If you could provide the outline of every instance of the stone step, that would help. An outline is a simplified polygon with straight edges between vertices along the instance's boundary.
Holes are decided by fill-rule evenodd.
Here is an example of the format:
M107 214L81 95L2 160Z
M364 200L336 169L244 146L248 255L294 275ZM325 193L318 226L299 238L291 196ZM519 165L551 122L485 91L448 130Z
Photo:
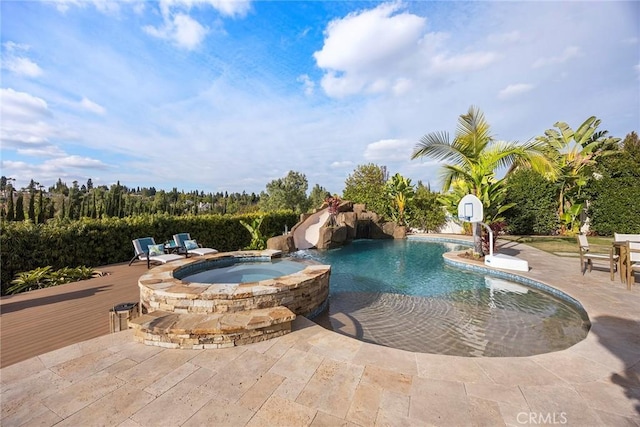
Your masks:
M286 334L291 331L291 322L297 317L292 311L282 305L277 307L251 310L229 313L180 313L161 311L156 311L145 314L129 321L129 326L133 329L136 340L145 344L169 348L194 349L231 347L265 340Z

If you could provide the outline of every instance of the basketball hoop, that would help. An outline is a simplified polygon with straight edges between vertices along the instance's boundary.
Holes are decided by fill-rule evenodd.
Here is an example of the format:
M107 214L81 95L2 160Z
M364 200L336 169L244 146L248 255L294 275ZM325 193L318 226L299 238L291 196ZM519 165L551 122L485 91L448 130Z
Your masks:
M458 219L468 222L481 222L483 219L483 206L481 201L475 196L471 194L467 194L460 201L458 205Z

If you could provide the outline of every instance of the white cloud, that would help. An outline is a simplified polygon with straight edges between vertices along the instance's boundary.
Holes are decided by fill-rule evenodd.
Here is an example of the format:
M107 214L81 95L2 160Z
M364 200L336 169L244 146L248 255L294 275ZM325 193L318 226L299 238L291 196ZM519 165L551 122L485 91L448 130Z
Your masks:
M514 43L520 41L522 37L519 31L516 30L506 33L490 34L487 38L489 42L499 44L509 44Z
M449 38L447 34L435 32L426 33L427 18L401 11L404 6L399 2L381 4L373 9L352 13L341 19L336 19L330 22L325 32L325 38L323 48L313 54L318 66L325 71L320 84L328 96L336 98L341 98L361 93L375 94L384 93L391 93L397 96L407 93L421 79L449 77L451 73L461 73L479 70L490 66L502 57L498 53L489 51L466 51L462 54L445 50L445 41Z
M5 176L10 176L15 178L18 185L26 185L30 180L35 178L44 185L55 183L59 178L68 182L73 180L84 181L91 177L95 183L100 181L95 175L95 171L109 169L109 167L99 160L85 157L73 156L53 158L38 164L21 161L4 160L0 162L0 166Z
M45 163L50 166L55 167L62 168L62 169L71 167L71 168L94 169L106 169L108 166L99 160L87 157L83 157L76 155L69 155L71 156L60 157L46 161Z
M353 13L344 18L335 20L329 23L323 48L319 51L314 53L318 66L325 69L342 70L346 69L351 70L365 69L369 67L397 57L399 53L414 48L424 28L426 22L424 18L407 13L397 13L400 7L400 3L392 3L379 5L374 9L358 13Z
M303 74L303 75L298 76L297 81L302 83L303 85L305 94L309 96L314 94L315 88L315 84L307 74Z
M56 7L58 11L62 13L66 13L72 5L73 6L81 6L82 4L80 1L76 0L53 0L52 2Z
M197 48L204 39L209 30L198 22L186 14L179 13L174 16L165 17L165 21L163 26L158 28L151 26L144 26L144 31L153 36L163 39L169 40L173 42L179 47L191 50Z
M0 113L3 119L0 123L0 141L4 147L25 150L33 149L42 150L51 150L49 139L56 137L74 138L73 134L67 131L59 125L52 124L53 116L44 100L24 92L19 92L10 88L6 89L2 88L0 92Z
M240 0L160 0L160 8L163 19L163 25L158 27L150 26L143 27L143 30L150 35L163 39L169 40L179 47L192 50L196 49L203 41L210 29L192 17L189 13L191 8L208 6L214 8L223 16L235 18L236 17L245 17L251 8L251 2Z
M134 9L135 10L139 10L141 6L145 2L137 0L120 0L116 1L112 0L50 0L48 3L54 4L58 11L65 14L71 7L83 8L89 5L93 6L102 13L112 15L117 15L121 10L121 4L132 4Z
M6 58L3 62L3 67L17 74L22 75L29 77L36 77L41 76L43 72L41 68L34 62L28 58L18 57L12 58Z
M367 145L364 154L364 158L369 161L375 162L380 161L384 162L395 161L406 161L410 159L412 148L415 143L411 141L398 139L385 139Z
M174 32L173 37L179 46L192 50L199 45L207 34L208 30L195 20L189 16L184 14L177 14L174 18Z
M83 108L87 110L96 114L103 115L106 113L106 109L102 106L92 101L85 97L84 96L80 103Z
M499 54L492 52L475 52L473 53L469 53L451 56L447 56L443 54L437 55L432 59L431 66L431 71L437 74L444 75L451 73L468 72L485 68L500 58Z
M45 145L40 147L20 148L16 150L18 154L30 156L35 157L44 157L48 158L53 157L59 157L64 156L67 154L58 147L51 145Z
M413 86L413 82L409 79L405 78L398 78L393 85L392 92L393 90L394 95L398 96L403 95L407 93L411 90Z
M334 169L339 169L352 167L355 164L351 161L345 160L347 161L335 161L330 164L330 167Z
M43 99L36 97L24 92L19 92L9 88L0 88L0 109L3 119L3 124L13 120L39 118L51 115L47 105Z
M38 64L23 55L25 53L31 48L28 45L15 43L11 41L3 43L3 45L5 51L2 63L2 68L6 69L16 74L29 77L38 77L42 75L43 71Z
M533 64L533 68L538 68L550 65L558 64L566 62L571 59L582 56L581 52L579 48L575 46L570 46L565 49L561 55L557 56L546 57L537 59Z
M322 85L326 93L331 96L340 97L364 91L377 92L393 85L387 79L393 81L396 68L403 56L416 49L426 23L426 19L406 12L399 12L401 3L385 3L373 9L349 14L344 18L331 21L325 32L325 41L321 50L313 54L319 67L326 71L322 79Z
M217 10L221 15L229 17L244 17L251 9L251 1L239 0L160 0L160 6L163 11L175 8L183 8L188 10L193 7L206 6L210 6Z
M498 98L505 99L531 91L535 86L531 84L520 83L518 84L513 84L509 85L503 89L498 93Z

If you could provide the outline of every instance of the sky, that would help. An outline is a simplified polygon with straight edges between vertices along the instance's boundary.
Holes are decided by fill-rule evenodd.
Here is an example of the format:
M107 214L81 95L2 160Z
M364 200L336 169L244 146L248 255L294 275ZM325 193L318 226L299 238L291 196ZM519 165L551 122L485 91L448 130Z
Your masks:
M290 170L306 174L310 189L316 184L341 195L345 180L359 165L373 163L440 190L440 164L428 159L410 160L413 148L427 132L455 132L458 117L474 105L484 113L497 140L526 142L563 120L575 129L591 115L603 120L599 128L618 138L640 129L640 2L504 2L360 1L90 0L18 1L0 1L1 56L0 131L1 174L15 179L18 189L33 179L48 188L58 180L109 186L118 181L125 186L212 192L262 192L271 180L286 176Z

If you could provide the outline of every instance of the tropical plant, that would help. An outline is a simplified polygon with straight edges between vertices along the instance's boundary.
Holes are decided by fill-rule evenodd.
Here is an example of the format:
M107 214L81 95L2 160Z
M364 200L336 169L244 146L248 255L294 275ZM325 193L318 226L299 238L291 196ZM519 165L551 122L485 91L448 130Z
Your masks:
M56 286L62 284L83 280L91 279L96 273L94 269L90 267L82 266L73 268L71 267L64 267L61 269L55 271L51 271L48 278L49 286Z
M15 279L11 281L12 286L6 289L7 294L14 294L47 287L49 275L52 269L51 265L44 267L40 267L29 271L18 273Z
M55 286L68 283L92 278L96 273L94 269L90 267L81 266L73 268L71 267L64 267L54 271L50 265L45 267L40 267L30 271L22 272L17 274L15 279L10 283L14 284L6 290L8 294L15 294L32 290Z
M608 156L619 151L619 138L609 137L607 131L596 131L601 121L592 115L580 125L575 132L566 122L557 122L553 125L558 129L548 129L543 136L535 137L536 141L544 145L548 158L555 163L555 172L546 176L556 184L557 190L557 210L558 216L561 221L561 234L575 234L578 230L580 223L579 218L585 198L583 194L583 190L589 181L597 158L603 156Z
M251 241L249 245L244 249L253 250L261 250L266 248L266 238L262 234L260 230L264 217L265 216L261 216L254 219L251 225L246 222L242 220L239 221L249 232L251 236Z
M553 165L546 156L544 143L534 140L523 143L496 141L490 131L490 127L483 114L478 108L471 106L467 113L459 116L458 124L454 138L451 141L447 132L434 132L424 135L414 149L411 158L415 159L425 157L447 162L442 167L443 191L448 192L453 187L457 187L449 197L449 204L456 204L464 194L473 194L481 200L487 210L487 204L492 207L492 214L495 221L508 207L500 206L500 197L504 197L504 182L495 175L497 171L507 167L511 171L521 167L530 167L543 173L553 173ZM482 246L478 223L474 228L474 250L482 254Z
M414 187L410 179L404 177L398 173L395 173L386 183L386 192L389 199L389 209L391 218L400 225L406 225L410 215L408 207L411 203L415 194Z

